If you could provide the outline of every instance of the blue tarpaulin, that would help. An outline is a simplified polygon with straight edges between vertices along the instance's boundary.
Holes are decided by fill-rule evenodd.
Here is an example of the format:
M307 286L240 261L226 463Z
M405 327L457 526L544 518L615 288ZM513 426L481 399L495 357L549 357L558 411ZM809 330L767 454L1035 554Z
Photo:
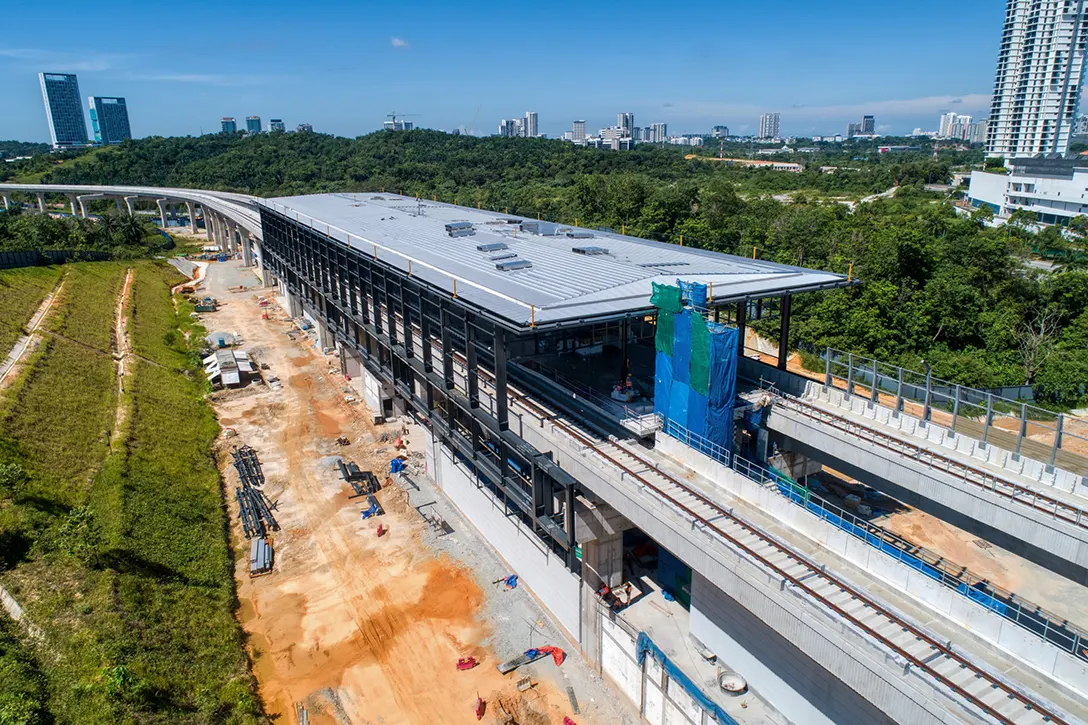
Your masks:
M684 429L688 429L690 423L688 408L690 401L691 389L687 384L674 379L671 387L670 396L668 418L676 424Z
M670 356L663 352L657 352L655 363L654 410L655 414L667 418L669 413L672 378L672 361Z
M691 311L686 309L680 315L675 316L674 325L673 370L674 380L686 384L690 382L691 337Z
M689 386L684 386L688 388L688 403L687 418L688 422L687 429L694 435L703 438L707 438L708 428L708 398Z
M685 282L678 279L677 284L681 290L683 302L699 310L705 310L707 305L708 289L706 284L695 282Z
M694 699L697 704L709 713L722 725L737 725L736 721L718 705L706 696L697 685L680 670L656 645L646 633L640 632L637 639L636 648L638 666L642 666L647 654L660 664L670 678L679 684Z
M404 470L405 466L403 461L399 458L395 458L390 461L390 473L395 474L400 472Z

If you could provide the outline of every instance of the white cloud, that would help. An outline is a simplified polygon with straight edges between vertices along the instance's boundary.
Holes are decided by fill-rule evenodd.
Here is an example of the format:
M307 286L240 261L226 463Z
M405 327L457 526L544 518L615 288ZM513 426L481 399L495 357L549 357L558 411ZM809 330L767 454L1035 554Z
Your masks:
M247 75L185 73L159 72L149 72L140 74L131 74L127 76L129 80L138 81L173 83L180 83L227 87L258 85L275 79L267 76Z
M32 66L39 70L45 70L55 72L101 72L111 70L131 61L133 56L127 54L86 52L74 53L55 52L50 50L26 48L0 48L0 58L6 58L21 63L25 66Z
M869 114L886 117L916 116L929 114L938 115L952 104L967 109L989 109L991 95L978 93L959 96L945 95L906 99L893 99L838 105L808 105L791 107L797 115L813 120L836 120ZM773 108L773 104L730 103L699 101L676 101L670 111L676 116L697 119L701 118L718 119L725 117L756 116ZM649 100L645 105L661 105Z
M399 37L394 36L390 38L392 47L397 48L409 48L409 42Z

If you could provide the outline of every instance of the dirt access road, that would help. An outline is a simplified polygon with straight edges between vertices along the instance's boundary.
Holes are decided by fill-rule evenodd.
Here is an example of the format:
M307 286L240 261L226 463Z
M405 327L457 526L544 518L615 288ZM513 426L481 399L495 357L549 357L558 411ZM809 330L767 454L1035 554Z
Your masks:
M203 316L208 332L224 330L239 334L247 351L283 383L281 388L260 385L214 394L213 403L224 429L220 460L226 484L243 626L247 632L266 709L282 723L294 723L296 703L305 704L311 723L474 723L477 693L488 702L484 723L502 722L500 704L523 725L559 725L570 712L566 694L552 682L543 681L523 696L515 688L519 675L501 676L494 667L499 660L483 643L491 636L480 611L486 595L474 574L448 557L437 556L422 540L422 520L395 485L377 494L387 513L378 519L391 529L384 537L376 537L377 522L360 520L360 499L349 499L350 487L336 474L335 459L342 455L379 474L386 470L393 448L378 438L385 428L366 423L363 405L344 402L345 381L305 335L290 340L291 322L275 301L266 308L272 320L262 320L257 296L274 292L256 287L253 275L233 262L209 265L207 293L220 299L221 310ZM258 578L248 576L248 545L242 533L233 490L239 479L230 464L229 447L244 443L257 448L266 476L266 488L282 530L272 535L276 556L275 572ZM472 655L483 663L467 673L456 670L457 658ZM572 716L577 725L589 725L595 721L582 715ZM346 448L335 444L339 435L351 440ZM238 293L239 283L251 288Z

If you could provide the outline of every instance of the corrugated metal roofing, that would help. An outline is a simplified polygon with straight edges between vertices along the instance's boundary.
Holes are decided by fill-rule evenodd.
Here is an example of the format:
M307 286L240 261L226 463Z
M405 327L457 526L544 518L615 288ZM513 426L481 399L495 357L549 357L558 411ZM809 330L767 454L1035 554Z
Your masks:
M845 276L620 235L613 232L594 231L594 235L610 253L591 256L574 252L567 233L579 229L565 225L547 225L548 236L521 231L515 221L544 230L535 220L513 218L508 215L440 203L419 201L392 194L324 194L261 200L257 202L326 235L352 245L390 265L406 270L410 262L412 274L452 293L455 279L458 296L518 325L540 324L648 309L652 282L675 284L676 278L711 284L714 301L849 284ZM503 243L521 259L532 263L531 268L499 272L493 259L479 249L481 245ZM446 233L446 224L470 222L477 233L472 237L452 238Z

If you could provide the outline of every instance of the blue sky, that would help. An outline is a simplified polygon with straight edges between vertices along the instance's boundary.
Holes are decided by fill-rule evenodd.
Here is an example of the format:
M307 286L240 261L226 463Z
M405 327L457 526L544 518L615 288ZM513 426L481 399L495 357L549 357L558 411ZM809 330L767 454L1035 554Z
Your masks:
M54 0L45 21L35 3L12 3L3 12L5 31L0 39L0 138L48 141L37 71L77 72L82 95L125 95L135 136L196 134L216 130L221 116L283 118L289 128L306 121L319 131L354 137L377 129L390 111L419 114L408 118L422 126L494 133L499 119L537 110L541 132L555 137L570 128L570 120L583 117L591 130L614 123L617 111L634 111L638 126L667 121L670 132L697 132L721 122L735 133L754 132L762 111L780 111L784 134L843 133L847 122L874 113L880 132L907 133L916 127L935 128L940 111L986 116L1005 4L997 0L916 0L911 3L793 0L765 3L735 0L619 3L372 2L282 1L215 3L196 0L161 11L147 3L113 2L102 12L90 12L87 4Z

